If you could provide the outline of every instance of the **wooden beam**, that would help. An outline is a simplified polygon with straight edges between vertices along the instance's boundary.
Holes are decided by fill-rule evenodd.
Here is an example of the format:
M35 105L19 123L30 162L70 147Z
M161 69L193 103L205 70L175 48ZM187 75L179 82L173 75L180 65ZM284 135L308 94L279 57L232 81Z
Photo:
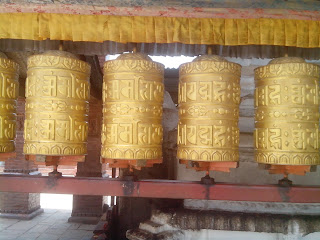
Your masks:
M90 77L91 89L90 91L91 95L92 96L100 100L102 99L102 91L103 75L99 61L98 56L94 55L95 56L85 56L85 60L91 65L91 73Z

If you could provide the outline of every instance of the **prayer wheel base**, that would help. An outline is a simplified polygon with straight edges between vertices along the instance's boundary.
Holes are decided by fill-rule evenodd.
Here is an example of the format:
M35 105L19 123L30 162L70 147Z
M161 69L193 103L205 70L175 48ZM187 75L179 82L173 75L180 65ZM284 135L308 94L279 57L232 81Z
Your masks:
M162 159L148 159L150 160L138 159L129 160L123 159L110 159L102 158L102 163L108 164L110 168L128 168L131 170L135 169L140 170L141 170L142 167L153 167L154 164L160 164L162 163Z
M201 183L207 185L211 185L215 183L215 182L214 178L212 178L207 174L205 177L201 178Z
M57 169L55 169L55 170L49 173L48 176L51 177L56 177L54 178L62 177L62 173L57 171Z
M35 155L25 155L26 159L26 160L33 161L34 161L35 164L39 165L54 166L61 165L76 166L78 162L84 162L85 158L85 156L84 155L70 156L59 156Z
M5 161L11 158L17 157L16 156L16 152L13 152L9 153L0 153L0 161Z
M230 169L235 168L236 168L240 165L239 164L238 162L213 162L199 161L183 160L179 160L180 164L185 164L188 169L194 169L197 171L213 171L230 172Z
M308 172L312 172L316 171L316 166L314 165L282 165L264 164L259 164L260 167L267 170L271 174L284 174L282 175L287 176L290 174L299 175L303 176Z
M292 181L290 180L286 177L284 177L284 178L278 181L278 184L283 187L291 187L292 185Z

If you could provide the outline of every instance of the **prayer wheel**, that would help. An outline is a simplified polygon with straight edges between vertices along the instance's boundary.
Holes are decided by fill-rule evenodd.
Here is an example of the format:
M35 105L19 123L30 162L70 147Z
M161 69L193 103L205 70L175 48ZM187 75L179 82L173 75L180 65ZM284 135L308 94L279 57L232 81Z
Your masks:
M29 57L28 62L28 68L26 86L26 108L24 131L24 152L27 156L27 160L34 160L38 163L42 162L48 165L73 165L80 161L84 161L84 156L87 152L86 144L88 132L88 113L89 87L90 65L87 63L78 59L75 55L61 51L48 51L46 53Z
M13 152L15 151L15 145L14 141L16 134L16 109L19 85L18 78L19 73L18 72L19 68L18 64L8 59L4 53L0 53L0 161L5 160L9 157L13 156Z
M162 121L162 109L164 89L163 81L164 75L164 66L151 60L148 56L140 53L127 53L121 55L116 59L105 62L104 67L103 98L103 115L102 138L102 147L101 154L103 163L108 163L110 167L129 168L141 169L141 167L150 167L155 163L162 163L162 140L163 136Z
M213 55L205 55L196 58L190 63L182 64L179 69L179 91L178 95L179 109L178 138L178 150L177 155L181 163L185 164L189 167L201 171L208 170L223 171L229 172L230 168L235 168L239 159L238 146L239 148L239 130L238 126L240 95L240 85L241 65L229 62L221 57Z
M255 69L255 129L254 133L255 155L255 159L258 163L265 164L270 173L297 174L303 175L310 170L312 165L316 165L320 164L319 153L319 88L320 66L305 62L302 58L285 57L272 60L268 65L261 67Z

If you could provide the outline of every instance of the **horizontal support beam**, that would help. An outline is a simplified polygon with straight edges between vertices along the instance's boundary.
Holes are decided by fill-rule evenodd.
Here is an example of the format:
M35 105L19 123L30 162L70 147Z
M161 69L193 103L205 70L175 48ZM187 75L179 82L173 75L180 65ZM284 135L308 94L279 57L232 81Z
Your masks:
M120 196L129 197L161 198L182 199L196 199L219 200L242 201L277 202L306 203L320 203L320 186L298 186L284 187L277 185L251 185L229 184L218 183L213 185L206 185L199 182L166 180L153 180L125 181L117 179L95 178L65 177L58 178L48 177L30 176L0 175L0 192L45 193L88 195Z
M51 3L54 1L42 1L41 4L26 0L21 0L16 4L14 0L10 0L8 5L8 0L0 4L0 12L3 13L39 13L37 12L50 13L75 14L82 15L108 15L131 16L151 16L174 17L201 18L233 18L237 19L248 18L268 18L287 19L289 15L291 19L314 20L318 20L320 6L312 1L299 1L295 0L292 8L292 0L289 4L287 1L275 1L271 4L265 3L256 3L256 1L239 1L235 0L226 2L219 0L214 3L211 1L197 1L190 0L180 1L138 1L143 3L139 5L136 1L133 6L128 5L127 1L118 0L118 4L113 1L104 1L103 4L89 4L93 1L74 1L70 4L70 0L60 0L59 3Z

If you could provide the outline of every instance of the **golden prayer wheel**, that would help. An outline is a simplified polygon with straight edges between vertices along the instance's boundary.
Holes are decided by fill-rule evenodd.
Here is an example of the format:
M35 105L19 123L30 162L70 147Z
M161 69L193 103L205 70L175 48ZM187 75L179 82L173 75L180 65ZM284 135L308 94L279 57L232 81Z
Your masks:
M103 98L103 115L102 138L102 147L101 154L103 163L108 163L110 167L131 168L141 169L141 167L150 167L155 163L162 163L162 140L163 136L162 123L162 109L164 89L163 81L164 75L164 66L151 60L148 56L140 53L128 53L120 55L117 59L105 62L104 67Z
M15 151L15 146L14 141L16 134L16 108L18 93L19 84L18 79L18 72L19 68L18 64L10 60L1 52L0 59L0 161L5 160L13 154L7 154Z
M24 154L29 155L27 159L39 162L44 162L48 165L69 164L74 164L78 161L83 161L87 150L86 144L88 132L88 113L89 87L90 65L78 59L72 54L61 51L48 51L46 53L29 57L28 62L28 68L26 86L26 109L24 131Z
M205 55L196 58L190 63L182 64L179 69L179 95L178 93L179 109L178 138L178 150L177 155L181 162L188 166L197 170L204 170L229 171L230 168L235 168L239 159L238 146L239 148L239 130L238 126L240 95L240 87L241 65L229 62L221 57L213 55Z
M304 175L305 171L310 171L310 166L320 164L319 153L319 87L320 67L314 64L306 63L302 58L285 57L272 60L268 65L261 67L255 69L255 129L254 133L255 149L255 159L258 163L267 164L270 173L298 174Z

